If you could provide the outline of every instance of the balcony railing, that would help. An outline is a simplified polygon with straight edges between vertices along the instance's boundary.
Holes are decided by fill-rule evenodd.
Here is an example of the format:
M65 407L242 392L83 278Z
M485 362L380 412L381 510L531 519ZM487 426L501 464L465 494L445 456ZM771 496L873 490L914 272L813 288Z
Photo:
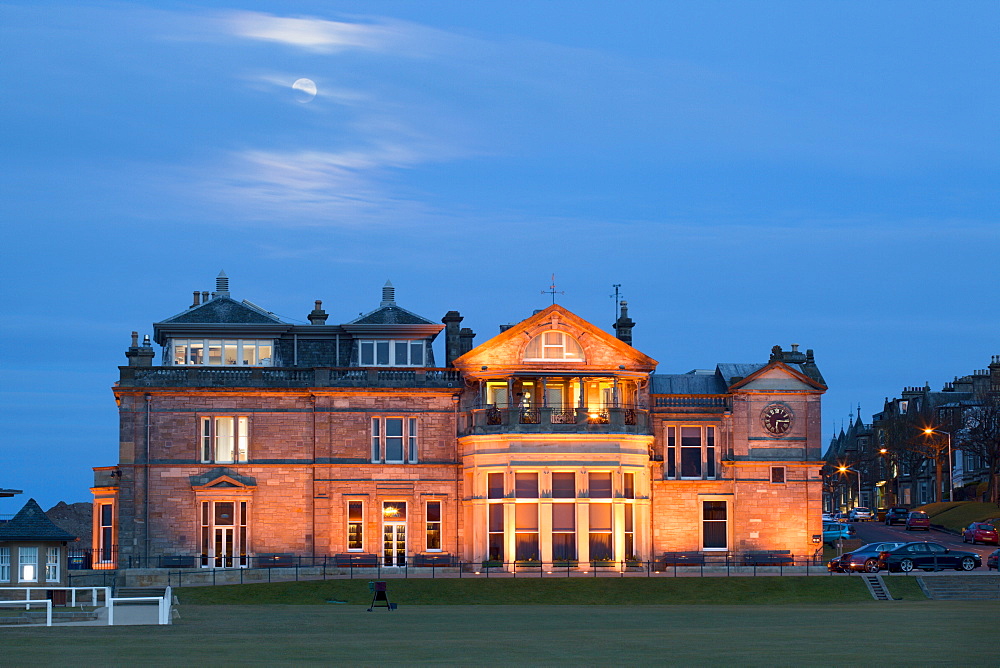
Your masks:
M681 395L654 395L652 399L654 409L666 408L666 409L695 411L702 412L712 412L725 411L731 408L730 398L726 396L710 395L699 396Z
M354 387L461 387L463 383L460 372L454 369L430 368L333 368L329 367L301 368L257 367L249 368L161 367L120 367L121 373L119 387L238 387L261 388Z
M514 408L488 406L467 411L466 434L478 434L520 432L553 433L585 433L589 432L647 434L649 429L648 410L637 406L611 406L596 408L553 408L549 407L527 408Z

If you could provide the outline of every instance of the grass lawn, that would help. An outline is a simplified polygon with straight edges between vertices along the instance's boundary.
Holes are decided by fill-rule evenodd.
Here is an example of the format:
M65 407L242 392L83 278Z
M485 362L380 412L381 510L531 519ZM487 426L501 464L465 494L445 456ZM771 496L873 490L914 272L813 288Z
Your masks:
M861 602L872 600L861 579L844 576L818 577L778 577L578 578L456 579L387 579L389 600L402 605L590 605L594 604L615 605L781 605L794 603ZM331 600L354 604L370 604L372 597L366 580L355 579L180 588L173 590L183 605L273 604L324 605Z
M997 526L997 522L1000 517L1000 509L996 504L977 502L942 502L927 505L920 508L929 514L933 523L944 526L955 531L961 531L972 522L988 521Z
M716 606L577 606L573 605L465 606L400 604L398 611L366 612L365 605L180 606L181 616L172 626L14 628L0 630L4 665L55 665L71 661L78 666L137 665L215 665L228 666L285 665L565 665L584 666L646 664L751 666L926 665L960 662L972 665L995 665L997 652L990 642L962 643L959 660L959 637L988 638L994 634L996 602L870 601L855 603Z

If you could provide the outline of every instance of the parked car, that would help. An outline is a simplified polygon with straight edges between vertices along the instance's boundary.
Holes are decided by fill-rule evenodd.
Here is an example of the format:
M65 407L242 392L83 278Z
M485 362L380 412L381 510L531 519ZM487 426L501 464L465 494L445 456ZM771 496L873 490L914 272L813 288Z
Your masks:
M909 512L905 521L905 530L909 531L911 530L922 529L928 531L930 530L930 519L926 512L920 511L912 511Z
M997 549L988 555L986 563L988 570L996 570L1000 571L1000 568L998 568L998 560L1000 560L1000 549Z
M828 564L828 570L834 572L842 572L863 571L871 573L878 572L878 560L880 553L887 552L905 544L901 542L878 542L869 544L833 559Z
M894 506L887 509L885 514L884 521L886 525L891 526L897 524L905 524L909 509L904 506Z
M827 513L823 512L821 518L824 523L829 522L833 522L834 520L834 514L832 513Z
M856 507L849 512L849 521L870 521L873 516L872 511L866 507Z
M996 528L991 524L979 522L972 522L963 532L963 542L970 542L973 544L980 542L985 543L998 544L998 536Z
M838 512L833 514L834 521L842 523L846 523L850 521L849 520L848 513L842 512Z
M910 542L890 550L881 552L878 557L878 568L890 571L909 572L916 568L926 571L941 570L947 568L953 568L957 570L970 571L982 565L981 557L975 553L957 550L952 550L940 544L931 542Z
M851 526L835 522L825 522L823 525L823 539L824 543L832 544L839 539L850 539L853 535L855 531Z

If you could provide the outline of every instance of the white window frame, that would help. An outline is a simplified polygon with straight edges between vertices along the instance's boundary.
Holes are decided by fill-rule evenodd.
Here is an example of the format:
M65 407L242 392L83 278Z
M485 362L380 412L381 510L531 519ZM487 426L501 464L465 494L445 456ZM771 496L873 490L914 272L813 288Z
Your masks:
M370 422L371 450L370 454L372 463L399 464L413 464L418 462L419 427L417 418L408 416L387 415L371 417ZM387 459L387 452L389 439L400 439L401 459ZM387 420L400 420L402 426L401 435L387 435Z
M250 430L249 423L249 416L243 415L207 415L199 417L199 458L202 463L228 464L237 463L244 463L249 461ZM228 436L220 436L218 426L221 420L232 420L232 428L231 434L232 442L232 458L219 457L220 439Z
M7 583L11 582L11 560L10 547L0 547L0 583Z
M582 346L576 338L566 332L552 329L540 333L529 341L524 351L523 362L565 362L586 363L586 356Z
M274 339L179 338L170 340L165 348L164 361L171 366L226 366L230 367L257 366L273 366L275 343ZM226 347L235 347L235 358L232 364L226 364ZM200 361L194 361L191 352L194 345L201 346L202 353ZM209 352L213 347L218 347L221 352L215 362ZM183 346L184 352L183 358L178 360L178 352ZM253 356L246 355L248 350L253 350Z
M59 582L60 578L60 568L61 548L57 547L46 547L46 554L45 575L46 582Z
M246 568L250 566L250 557L251 525L250 516L252 509L250 501L246 498L218 497L220 498L200 498L197 508L199 525L199 543L201 554L201 565L208 568L225 567ZM215 529L231 529L233 537L233 554L227 556L231 561L231 566L224 563L220 566L216 562L224 557L215 554ZM234 516L232 524L216 524L216 504L232 503Z
M18 549L18 582L38 582L39 578L38 560L39 556L39 547L32 547L20 546ZM30 576L25 578L25 575L30 567Z
M357 365L365 367L377 366L386 367L428 367L428 348L426 339L364 339L358 341ZM383 343L386 347L384 361L381 361L379 346ZM420 351L420 361L412 361L416 350ZM371 359L366 361L366 347L370 347ZM400 358L399 346L403 346L404 358Z

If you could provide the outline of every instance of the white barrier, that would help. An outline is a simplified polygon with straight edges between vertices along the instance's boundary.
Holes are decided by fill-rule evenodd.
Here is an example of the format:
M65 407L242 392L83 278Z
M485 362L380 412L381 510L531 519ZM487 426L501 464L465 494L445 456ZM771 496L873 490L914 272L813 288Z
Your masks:
M110 595L110 588L94 586L88 587L56 587L0 587L0 592L9 591L25 591L25 600L30 599L31 591L66 591L70 592L70 600L68 604L72 607L77 607L77 590L90 591L90 604L99 608L98 597L98 591L103 591L105 606Z
M15 605L19 606L24 605L26 610L30 609L30 604L35 603L42 603L46 604L46 626L52 626L52 601L48 599L34 600L29 599L22 601L0 601L0 606L5 605Z
M162 597L112 597L107 600L108 616L108 626L114 626L114 604L121 602L157 601L158 605L158 612L157 617L159 625L165 625L170 624L170 610L172 598L172 592L170 587L167 587Z

